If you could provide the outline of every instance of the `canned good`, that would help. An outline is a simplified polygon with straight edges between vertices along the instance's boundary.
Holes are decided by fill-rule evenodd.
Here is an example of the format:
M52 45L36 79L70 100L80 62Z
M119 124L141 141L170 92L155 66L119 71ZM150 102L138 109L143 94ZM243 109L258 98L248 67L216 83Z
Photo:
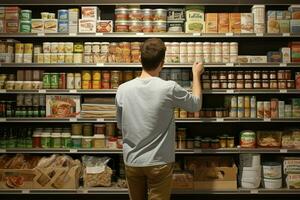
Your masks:
M296 72L295 75L295 85L296 89L300 89L300 72Z
M286 116L285 115L285 106L287 106L284 101L278 101L278 117L281 118L288 117Z
M92 89L100 89L101 87L101 81L99 80L93 80L92 83Z
M167 17L167 10L165 9L154 9L153 12L153 21L166 21Z
M75 87L75 78L74 73L67 73L67 89L74 89Z
M123 82L126 82L132 80L134 78L133 73L133 71L124 71L123 74Z
M270 101L265 101L264 104L264 118L271 118L271 105Z
M51 85L51 77L50 73L43 73L43 88L46 89L50 89Z
M79 73L75 73L74 78L74 83L75 89L81 89L82 86L81 81L81 74Z
M245 82L244 87L246 89L252 89L253 87L253 85L252 80L245 80L244 84Z
M246 130L247 131L242 131L240 134L240 146L243 148L255 148L256 144L256 136L255 132Z
M102 80L101 83L101 88L104 89L110 89L110 81L106 81Z
M250 108L251 107L250 96L245 96L244 99L244 107L246 108Z
M148 21L146 20L152 21L153 19L153 13L152 9L142 9L142 15L143 21Z
M116 21L115 24L115 31L118 32L129 32L129 25L128 21Z
M91 53L92 51L92 42L85 42L84 45L84 53Z
M257 115L256 113L257 117L258 118L264 118L264 102L262 101L257 101Z
M263 86L261 86L262 82L259 80L254 80L253 83L253 88L255 89L259 89Z
M24 54L32 54L33 50L33 44L31 43L25 43L24 46Z
M124 8L117 8L119 9L115 9L115 19L116 21L121 20L128 20L128 13L129 13L128 9Z
M68 21L69 19L68 14L68 10L64 9L60 9L59 11L58 9L58 20L61 21Z
M59 76L59 89L66 89L66 73L60 73Z
M92 71L92 77L93 81L100 81L101 79L101 72L97 70L98 71Z
M74 45L73 42L65 42L65 53L73 53L74 49Z
M101 43L99 42L93 42L92 45L92 52L95 53L100 53L101 47Z
M121 72L119 71L111 71L111 81L120 81L121 79Z
M65 43L63 42L58 42L57 47L57 52L60 53L64 53L65 49Z
M23 21L31 21L32 17L32 11L30 10L21 10L20 15L20 20Z
M73 49L74 47L74 53L83 53L84 50L83 43L79 42L75 42L77 43L74 43Z
M277 89L278 88L278 84L277 80L270 80L270 89Z
M65 56L65 63L73 63L73 53L66 53Z
M82 80L85 81L91 81L92 76L91 78L91 72L89 71L84 70L83 72L82 70Z
M57 55L59 54L55 53L51 53L50 58L50 63L57 63Z
M262 88L265 89L269 89L270 87L269 80L263 80L262 83Z
M154 21L153 24L153 32L166 32L167 26L167 25L166 21Z
M50 74L51 80L51 89L58 89L59 83L59 73L52 73Z
M51 53L58 53L58 43L56 42L52 42L50 46L50 49Z
M16 43L15 46L15 53L18 54L23 54L24 52L24 44L22 43Z
M271 99L271 109L270 107L271 111L271 118L278 118L278 99Z
M278 88L281 89L286 89L287 88L287 84L286 80L278 80Z
M23 33L31 33L31 21L21 21L20 24L20 32Z
M256 118L256 112L257 114L256 107L257 103L256 102L256 97L254 96L252 96L250 100L250 109L251 107L250 116L252 118Z
M91 81L82 81L82 89L92 89Z
M142 10L138 8L131 8L129 9L128 10L128 19L131 20L135 20L139 21L143 19Z
M151 21L143 21L142 24L142 32L153 32L153 22Z
M238 97L236 96L232 96L231 99L231 108L237 108L238 106L238 102L237 104L238 100Z
M110 80L110 75L111 77L110 72L111 71L102 71L102 75L101 73L102 77L102 79L100 80L107 82L111 81Z

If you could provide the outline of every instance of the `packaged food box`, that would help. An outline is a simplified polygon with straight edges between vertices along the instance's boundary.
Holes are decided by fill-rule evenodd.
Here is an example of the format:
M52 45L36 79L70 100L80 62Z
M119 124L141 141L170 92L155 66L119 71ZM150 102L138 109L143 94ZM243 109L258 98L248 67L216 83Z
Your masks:
M284 18L284 11L276 11L276 19L279 20L283 20Z
M183 21L185 20L185 16L184 9L182 8L169 8L167 11L167 21Z
M188 33L201 33L205 31L205 22L200 22L188 21L190 22L185 22L185 32Z
M192 8L186 7L186 13L185 11L186 17L186 22L204 22L204 7L194 7L196 8L190 7Z
M278 12L274 10L271 10L267 11L267 20L274 19L276 20L276 12Z
M283 19L288 20L292 19L291 18L291 12L287 11L283 11Z
M250 63L251 62L250 57L252 56L238 56L238 63Z
M79 32L82 33L96 33L96 20L92 19L79 19Z
M279 24L280 33L290 33L290 20L278 20Z
M221 33L228 33L229 31L229 13L219 13L218 16L218 32Z
M281 53L277 51L271 51L267 53L267 61L270 62L281 62Z
M78 25L79 13L79 9L77 8L72 8L68 10L69 14L68 12L69 18L69 33L77 33L78 31Z
M300 131L299 129L295 129L293 130L289 130L284 133L282 137L282 148L287 148L300 149ZM300 162L299 164L299 170L300 168Z
M81 13L82 19L92 19L97 20L99 19L100 21L100 11L98 7L96 6L84 6L82 7L81 8Z
M44 21L44 32L47 33L57 33L58 29L57 19L47 19L45 20Z
M34 33L43 33L44 31L44 20L42 19L32 19L31 22L32 27L31 32Z
M252 8L252 12L254 16L254 24L264 24L265 22L265 5L254 5Z
M185 25L184 21L168 21L167 24L167 31L169 32L173 32L177 33L184 32L184 25Z
M300 42L292 42L290 45L292 52L292 62L300 62Z
M19 20L19 18L20 8L18 7L5 7L5 19L8 20Z
M250 56L250 63L267 63L267 56Z
M206 29L206 33L217 33L218 31L218 13L206 13L205 15Z
M101 33L109 32L113 32L113 21L111 20L97 20L96 28L96 32L103 32Z
M294 19L290 20L290 29L291 33L298 34L300 33L300 20L298 19Z
M239 13L230 13L229 18L229 32L236 33L240 33L241 31L241 14Z
M252 33L254 32L254 28L253 15L252 13L241 13L241 33Z
M19 32L19 20L5 20L5 29L7 33L15 33Z
M58 21L58 32L63 33L68 33L69 31L69 25L68 21Z
M280 32L279 21L275 19L268 19L267 32L270 33L278 33Z
M172 188L175 189L194 189L194 181L193 174L191 172L187 171L174 171L173 175L172 176Z
M60 118L71 117L76 117L80 112L80 96L72 95L46 95L46 116L49 117L56 117Z
M288 189L300 189L300 174L288 174L286 180L286 182Z
M276 148L281 146L282 132L280 131L257 131L257 146L260 147L269 147Z
M300 98L292 98L292 117L298 117L296 118L300 117Z
M296 173L300 174L300 158L298 157L285 157L283 163L283 170L284 174L287 174L292 173L290 174Z
M288 47L283 47L285 48L281 48L282 59L282 63L290 63L291 61L291 49Z
M5 18L5 8L4 7L0 7L0 20L4 20Z
M291 13L292 20L293 19L300 19L300 5L291 5L288 9Z
M0 31L1 33L6 32L5 29L5 25L4 20L0 20Z

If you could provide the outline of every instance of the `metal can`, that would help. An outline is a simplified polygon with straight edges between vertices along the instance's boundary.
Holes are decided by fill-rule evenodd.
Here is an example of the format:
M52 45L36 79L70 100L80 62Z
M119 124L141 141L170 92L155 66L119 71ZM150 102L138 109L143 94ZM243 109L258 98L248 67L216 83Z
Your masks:
M24 44L22 43L16 43L15 46L15 53L18 54L23 54L24 52Z
M264 118L264 102L262 101L257 101L257 115L256 113L257 117L258 118Z
M21 10L20 15L20 20L23 21L31 21L32 17L32 11L30 10Z
M133 71L124 71L123 74L123 79L122 77L123 82L126 82L132 80L134 77Z
M59 73L52 73L50 74L51 80L51 89L58 89L59 83Z
M82 71L82 80L85 81L91 81L91 77L92 79L91 74L91 72L89 71L84 70L86 71Z
M79 73L75 73L75 77L74 81L75 89L81 89L82 87L81 78L81 74Z
M245 97L243 96L238 96L237 101L238 102L237 107L240 108L244 108L245 106Z
M93 80L92 83L92 89L100 89L101 87L101 81L99 80Z
M102 78L101 84L101 88L104 89L110 89L110 81L104 81Z
M286 117L285 114L285 102L283 101L278 101L278 115L280 119L281 117L281 119L285 117Z
M238 107L237 104L238 99L237 96L232 96L231 99L231 108L237 108Z
M66 73L60 73L59 76L59 89L66 89Z
M255 132L248 130L244 131L243 130L240 134L240 146L243 148L255 148L256 144L256 136Z
M67 73L67 89L74 89L75 87L75 81L74 78L75 80L74 74L75 73Z
M102 79L101 80L105 82L109 82L110 80L110 75L111 77L110 71L102 71L102 75L101 73L102 77Z
M300 89L300 72L296 72L295 75L295 85L296 89Z
M91 81L82 81L82 89L92 89Z
M278 99L271 99L271 118L278 118Z
M271 118L271 105L270 101L265 101L264 104L264 118Z
M246 108L250 108L251 107L250 96L245 96L244 99L244 107Z
M117 81L117 82L121 80L121 72L119 71L111 71L111 79L109 80L113 81Z
M101 71L99 70L95 70L97 71L92 71L92 80L95 81L100 81L101 79Z
M23 33L31 33L31 29L32 29L31 25L31 21L20 21L20 32Z
M51 85L51 78L50 73L43 73L43 88L46 89L50 89Z
M24 54L32 54L33 50L33 44L31 43L25 43L24 46Z
M238 118L242 118L245 117L245 108L242 108L238 107L237 112L237 116Z
M58 9L58 20L63 21L68 21L69 20L68 13L69 13L68 10L64 9L60 9L59 11Z
M112 81L111 81L110 85L111 89L117 89L119 87L120 83L119 81L114 80Z

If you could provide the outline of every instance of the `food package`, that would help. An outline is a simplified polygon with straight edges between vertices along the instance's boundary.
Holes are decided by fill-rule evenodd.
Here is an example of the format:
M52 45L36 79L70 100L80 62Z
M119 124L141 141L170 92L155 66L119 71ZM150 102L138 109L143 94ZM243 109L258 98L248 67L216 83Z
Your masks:
M288 189L300 189L300 174L288 174L286 180L286 182Z
M197 22L191 21L189 22L185 22L185 32L188 33L201 33L205 31L205 23L203 22Z
M0 7L0 20L4 20L5 18L5 7Z
M280 33L290 33L290 20L277 20L279 24Z
M254 31L253 13L241 13L241 33L253 33Z
M300 19L300 6L298 5L291 5L288 9L291 14L292 19Z
M300 42L293 42L291 44L290 42L290 46L292 51L292 62L300 62Z
M69 18L69 33L77 33L78 31L78 25L79 13L79 9L77 8L73 8L68 10L69 14L68 12Z
M79 19L79 33L96 33L96 20L92 19Z
M107 111L103 110L105 111L81 111L80 113L80 117L83 118L115 118L116 116L116 111L112 110L113 111Z
M291 61L291 49L287 47L282 47L284 48L281 48L282 63L290 63Z
M167 25L167 32L178 32L176 33L184 32L184 22L182 21L177 21L169 22L168 20Z
M190 9L187 5L186 10L186 21L189 22L204 22L204 7L198 6L200 7L196 6L198 7L193 7L193 5Z
M167 21L184 21L185 19L184 13L184 9L180 8L169 8L167 11Z
M80 96L70 95L46 95L46 116L49 117L56 117L60 118L69 117L76 117L80 112Z
M110 33L113 32L113 21L111 20L97 20L96 28L96 32L102 33L106 33L106 32Z
M205 15L206 29L206 33L217 33L218 31L218 14L216 13L206 13Z
M219 13L218 16L218 32L221 33L228 33L229 31L229 13Z
M9 6L11 7L5 7L5 20L19 20L19 18L20 8L18 7L13 7Z
M82 161L84 169L83 177L84 183L84 187L91 187L102 186L107 187L111 186L111 183L112 169L106 165L109 162L110 158L106 157L100 157L88 156L86 155L82 157Z
M31 23L32 25L32 27L31 32L34 33L44 33L44 20L42 19L32 19Z
M173 175L172 176L172 188L175 189L193 189L194 187L193 181L194 182L193 178L193 174L191 172L187 171L174 171Z
M242 56L238 56L238 63L250 63L251 62L250 57L252 56L244 56L240 55Z
M282 137L282 148L289 148L300 149L300 130L296 129L294 130L290 130L285 132Z
M250 63L267 63L267 56L250 56Z
M97 20L101 18L99 18L100 16L100 11L98 7L96 6L83 6L82 8L81 6L81 11L82 19L92 19Z
M273 10L268 10L267 13L267 18L268 20L273 19L277 19L277 17L275 16L277 16L276 13L277 15L277 11Z
M19 20L5 20L5 29L7 33L15 33L19 32Z
M291 20L290 21L290 29L291 33L298 34L300 33L300 19L293 19Z
M280 31L279 21L275 19L268 19L267 32L270 33L279 33Z
M45 20L44 21L44 32L47 33L57 33L58 29L57 19L47 19Z
M285 159L284 157L283 166L283 173L286 174L300 174L300 158L298 157L286 157Z
M240 33L241 31L241 13L230 13L229 16L229 32L236 33Z
M5 29L5 24L4 20L0 19L0 33L6 32Z
M282 132L280 131L258 131L257 134L257 146L260 147L273 147L271 148L279 147L281 146L282 134Z
M82 104L82 111L111 111L116 110L116 106L113 104L114 105L106 104Z
M281 62L282 58L281 60L281 52L275 51L271 51L267 53L267 61L270 62Z
M292 117L297 118L299 118L300 116L300 98L292 98Z

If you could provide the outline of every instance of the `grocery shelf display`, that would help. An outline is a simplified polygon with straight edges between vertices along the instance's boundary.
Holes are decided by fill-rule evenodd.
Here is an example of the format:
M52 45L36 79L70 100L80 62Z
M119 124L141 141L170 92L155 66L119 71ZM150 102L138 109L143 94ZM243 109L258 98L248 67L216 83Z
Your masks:
M118 86L137 77L141 74L140 53L141 46L146 39L154 37L162 38L167 48L164 68L160 75L163 80L173 80L191 92L192 78L191 69L194 62L203 62L205 70L202 76L203 108L197 112L192 113L174 107L176 130L175 152L176 160L173 177L172 198L194 196L199 199L203 195L238 198L250 195L257 199L280 196L287 199L300 196L300 98L300 56L299 2L292 0L285 1L257 0L252 2L247 0L211 1L178 0L152 1L92 0L68 2L64 1L47 1L17 0L13 2L1 0L0 8L0 195L37 194L46 196L55 194L67 196L93 194L105 198L120 195L129 198L122 158L122 133L116 127L116 113L114 99ZM88 168L95 167L95 162L104 169L103 173L90 174ZM58 112L61 104L68 106L63 112Z

